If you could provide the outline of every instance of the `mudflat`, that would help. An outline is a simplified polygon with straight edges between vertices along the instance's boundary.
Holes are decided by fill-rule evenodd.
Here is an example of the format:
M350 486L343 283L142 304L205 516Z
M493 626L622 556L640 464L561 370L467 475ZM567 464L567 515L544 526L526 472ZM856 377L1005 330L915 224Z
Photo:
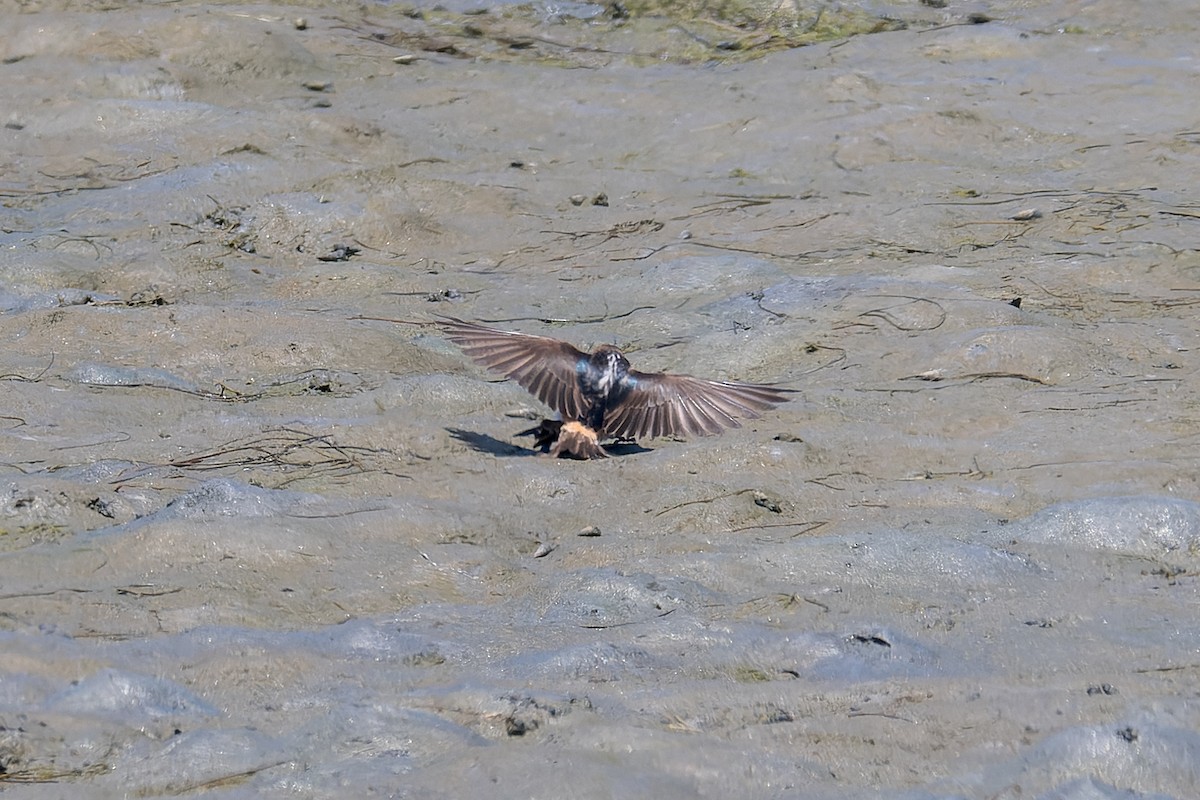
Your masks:
M163 4L7 3L0 95L0 792L17 797L337 797L1174 798L1200 794L1198 409L1195 307L1200 303L1200 126L1194 6L1177 0L1147 6L1058 0L1049 3L778 5L744 16L615 5ZM440 314L624 351L638 368L798 388L795 399L717 437L645 440L591 463L538 457L517 434L548 414L532 396L476 367L431 324Z

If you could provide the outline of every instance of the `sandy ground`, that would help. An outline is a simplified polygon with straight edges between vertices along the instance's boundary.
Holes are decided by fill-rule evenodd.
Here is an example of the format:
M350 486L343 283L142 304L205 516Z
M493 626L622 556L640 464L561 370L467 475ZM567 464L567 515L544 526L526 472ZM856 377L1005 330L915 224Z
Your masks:
M750 57L765 40L726 24L616 19L579 5L463 15L382 5L12 5L0 50L0 277L0 793L22 796L415 797L1189 798L1200 795L1196 316L1200 295L1200 135L1194 7L1180 0L1138 6L1106 1L930 6L897 2L856 5L881 31ZM600 463L535 458L514 434L545 413L532 397L476 368L428 324L439 313L626 351L636 367L799 387L797 400L718 438L646 441Z

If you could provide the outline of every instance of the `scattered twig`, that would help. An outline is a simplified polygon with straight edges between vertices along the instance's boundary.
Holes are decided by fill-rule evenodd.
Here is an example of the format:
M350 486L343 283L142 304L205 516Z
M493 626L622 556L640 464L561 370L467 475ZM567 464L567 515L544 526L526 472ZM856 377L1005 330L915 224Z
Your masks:
M806 483L812 483L836 491L843 491L846 489L824 482L831 479L836 478L857 477L876 482L876 479L866 473L859 471L853 471L844 473L833 473L816 478L810 478L805 480Z
M160 588L152 584L138 584L125 587L120 587L115 590L118 595L128 595L136 597L157 597L166 595L179 593L183 591L182 587L178 587L169 589Z
M58 446L49 449L54 452L83 448L87 448L110 444L122 443L130 440L132 437L129 433L122 431L112 436L95 441Z
M819 521L808 521L784 522L754 525L748 525L729 529L727 532L734 533L749 530L785 528L802 526L803 529L793 534L790 538L795 538L810 533L823 527L829 523L828 519Z
M648 619L632 620L623 622L587 624L581 624L580 628L601 630L639 624L656 619L660 619L674 612L674 608L667 610Z
M848 713L848 718L863 717L879 717L916 724L914 720L897 715L880 712L853 711Z
M935 330L945 323L947 314L943 306L935 301L925 298L902 295L894 295L905 302L893 306L875 309L861 313L859 317L875 317L883 320L899 330L909 332ZM887 312L893 309L917 304L930 304L936 309L936 322L915 326L904 325ZM883 295L887 298L892 295Z
M341 475L377 471L403 478L410 476L365 463L365 459L379 457L394 461L396 455L387 449L338 444L329 436L288 428L274 428L262 433L231 441L219 447L160 464L141 464L111 479L110 483L120 485L127 484L145 474L164 469L182 470L188 472L243 471L252 468L265 468L295 474L278 482L275 486L282 486L320 474ZM329 515L316 515L334 517L380 509L371 508Z
M55 362L56 354L51 354L49 363L38 374L33 377L27 377L18 373L14 373L0 374L0 380L10 380L26 382L37 382L48 372Z

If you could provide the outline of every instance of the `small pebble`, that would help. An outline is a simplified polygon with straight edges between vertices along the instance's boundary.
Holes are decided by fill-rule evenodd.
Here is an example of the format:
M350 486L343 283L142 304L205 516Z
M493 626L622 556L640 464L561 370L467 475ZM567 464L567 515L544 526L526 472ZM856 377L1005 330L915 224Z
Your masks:
M304 88L316 92L326 92L331 90L333 86L332 82L324 81L307 81L303 83Z
M1012 220L1017 221L1025 221L1037 219L1042 217L1042 212L1035 208L1030 208L1018 212L1011 217Z
M752 491L752 497L755 504L768 510L774 513L782 513L782 507L778 500L759 490Z
M601 536L601 531L599 527L594 525L590 525L578 531L577 536L584 537L597 537Z
M408 65L413 63L417 60L417 56L412 54L407 54L403 55L397 56L392 59L393 63L404 65Z
M572 205L577 206L581 206L586 200L586 196L579 194L575 194L577 195L572 195L569 199Z
M459 300L463 297L458 290L450 288L437 291L427 294L427 300L430 302L435 302Z
M533 554L533 558L541 558L546 556L556 549L556 545L546 542L541 542Z
M307 18L301 17L297 17L293 22L294 28L297 30L306 30L308 26Z

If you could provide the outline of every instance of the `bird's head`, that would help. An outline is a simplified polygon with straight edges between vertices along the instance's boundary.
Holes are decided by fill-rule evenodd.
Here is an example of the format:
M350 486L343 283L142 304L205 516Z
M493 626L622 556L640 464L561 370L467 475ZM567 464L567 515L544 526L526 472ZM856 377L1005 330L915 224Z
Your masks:
M603 344L596 347L591 356L592 363L608 373L616 375L624 375L629 369L629 363L620 350L612 345Z

